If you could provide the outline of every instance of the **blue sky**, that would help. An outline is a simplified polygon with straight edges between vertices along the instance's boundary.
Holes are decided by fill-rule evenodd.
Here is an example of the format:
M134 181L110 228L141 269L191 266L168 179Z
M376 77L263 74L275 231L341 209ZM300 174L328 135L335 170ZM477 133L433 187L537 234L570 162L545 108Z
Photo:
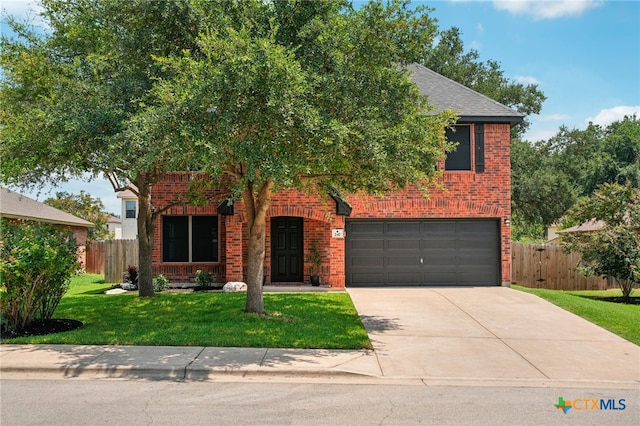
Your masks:
M524 83L536 83L547 97L540 114L529 117L532 125L524 138L531 141L545 140L556 134L561 124L571 128L585 129L589 121L604 125L636 112L640 117L640 0L605 1L597 0L566 0L562 1L524 0L491 1L487 0L440 0L436 1L413 1L412 5L425 4L435 9L431 15L438 19L440 29L447 29L454 26L460 29L465 48L477 50L482 61L493 60L498 61L507 78ZM103 200L107 211L120 213L120 204L107 181L72 182L50 192L46 188L37 199L42 200L61 190L77 194L82 189ZM11 14L22 17L33 3L29 0L0 0L0 6Z

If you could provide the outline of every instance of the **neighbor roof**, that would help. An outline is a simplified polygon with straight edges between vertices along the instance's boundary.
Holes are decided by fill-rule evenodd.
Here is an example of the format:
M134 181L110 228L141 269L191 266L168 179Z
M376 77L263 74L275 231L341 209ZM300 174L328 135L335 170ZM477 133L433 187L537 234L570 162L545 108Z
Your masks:
M557 231L558 234L564 233L585 232L589 232L596 231L601 229L605 226L605 222L600 220L591 220L584 223L572 227Z
M87 227L94 227L92 223L60 210L34 200L5 188L0 188L0 216L4 218L9 218L29 220L63 225Z
M406 67L413 73L411 79L418 87L421 93L428 96L428 103L435 107L435 112L441 112L449 109L455 112L459 117L459 122L504 122L515 124L523 121L524 115L498 102L467 87L441 75L419 64L413 64Z

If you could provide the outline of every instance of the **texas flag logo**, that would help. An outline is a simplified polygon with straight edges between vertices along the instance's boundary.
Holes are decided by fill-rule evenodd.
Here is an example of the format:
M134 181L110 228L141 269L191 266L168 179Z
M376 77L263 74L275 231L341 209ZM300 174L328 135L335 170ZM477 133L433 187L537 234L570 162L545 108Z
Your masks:
M569 401L565 401L563 397L559 397L558 399L558 403L554 405L557 409L562 409L565 415L572 407L572 403Z

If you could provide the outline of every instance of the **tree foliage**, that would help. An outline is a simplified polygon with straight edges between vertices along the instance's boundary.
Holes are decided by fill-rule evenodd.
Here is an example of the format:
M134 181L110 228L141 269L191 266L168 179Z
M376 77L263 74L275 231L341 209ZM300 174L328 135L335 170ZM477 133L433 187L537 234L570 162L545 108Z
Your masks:
M80 194L72 194L65 192L57 192L54 198L48 198L43 202L50 206L66 212L93 223L94 227L88 229L88 238L91 240L100 240L114 238L107 227L107 223L111 215L105 212L103 203L99 198L95 198L81 189Z
M22 330L37 319L44 320L51 318L60 300L68 288L71 276L79 270L80 265L77 259L77 243L70 231L57 226L23 222L12 222L2 219L0 223L0 233L3 239L0 248L0 322L14 332Z
M201 169L229 187L232 199L241 198L247 211L249 234L247 279L248 290L246 311L263 313L262 282L266 228L266 213L274 193L280 188L295 188L323 193L330 186L350 192L384 193L413 183L426 190L438 174L433 166L445 151L444 127L451 121L452 114L430 115L427 101L410 81L409 74L401 65L416 62L435 33L433 21L422 10L412 11L402 2L371 3L356 11L340 1L312 2L252 2L225 3L223 18L208 22L198 40L197 51L161 61L169 76L156 84L154 106L138 115L139 134L162 134L191 146L201 156ZM217 4L203 3L203 14L209 13Z
M601 275L613 277L621 288L624 298L628 299L634 286L640 285L640 190L629 183L622 185L615 183L599 186L591 197L582 197L566 215L565 220L568 224L598 221L603 225L599 230L587 232L574 232L562 234L562 244L567 251L579 251L582 255L580 266L587 275Z
M578 198L592 195L596 188L606 183L624 184L628 181L633 187L640 188L640 120L634 116L630 116L606 126L590 124L584 130L561 128L555 136L546 141L540 141L533 144L517 140L512 141L511 159L512 165L512 210L514 217L514 238L521 239L526 236L536 239L544 238L546 228L560 219L574 204Z
M526 115L539 113L546 98L538 88L537 84L524 84L511 80L504 76L504 71L500 69L500 63L494 60L481 61L478 52L474 49L465 52L459 29L455 27L442 31L438 35L439 39L436 45L428 51L422 62L427 67L494 100L512 108ZM512 129L512 138L523 135L529 125L525 117L524 123Z
M29 187L60 183L87 172L94 176L103 173L118 191L131 189L139 198L138 231L140 250L140 295L153 296L151 257L155 219L161 212L153 207L150 197L150 187L165 175L166 170L185 169L190 159L190 150L167 139L152 137L145 139L132 137L128 123L137 112L146 107L145 101L154 81L163 71L155 58L181 54L183 49L193 48L200 24L189 2L176 1L110 0L42 0L42 17L49 29L43 34L13 19L7 20L17 36L10 38L4 35L0 41L0 101L3 107L0 113L0 130L3 142L0 146L0 180L6 183Z

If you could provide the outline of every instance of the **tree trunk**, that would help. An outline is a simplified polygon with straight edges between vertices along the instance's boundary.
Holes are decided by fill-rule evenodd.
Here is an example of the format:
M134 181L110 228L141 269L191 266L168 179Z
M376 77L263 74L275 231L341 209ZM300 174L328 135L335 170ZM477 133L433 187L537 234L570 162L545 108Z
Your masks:
M152 281L152 250L153 246L155 225L151 203L151 188L145 176L143 175L137 179L135 183L138 189L138 216L137 221L139 252L138 279L139 297L154 297L154 291Z
M249 239L247 273L247 297L246 301L245 312L250 313L264 314L263 290L262 286L265 254L266 234L266 214L271 202L271 193L273 185L271 181L268 181L260 187L257 196L254 192L252 183L248 183L242 195L247 212L248 220Z

